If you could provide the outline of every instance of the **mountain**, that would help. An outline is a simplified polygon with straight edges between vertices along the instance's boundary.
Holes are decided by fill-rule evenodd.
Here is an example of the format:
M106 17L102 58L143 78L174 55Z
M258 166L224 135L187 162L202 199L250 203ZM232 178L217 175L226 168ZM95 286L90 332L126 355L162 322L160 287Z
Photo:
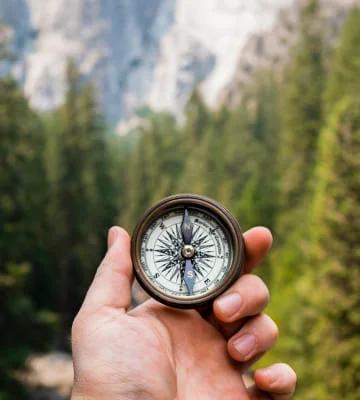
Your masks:
M210 103L214 103L220 90L232 75L240 50L252 32L270 26L274 19L278 8L290 4L292 0L257 0L251 2L244 0L135 0L37 0L1 0L0 5L0 21L8 26L12 33L12 49L17 57L16 61L7 66L21 83L33 106L42 110L48 110L61 103L64 93L64 66L69 58L75 59L83 73L95 82L101 103L111 125L130 117L141 107L148 106L157 110L165 109L179 114L194 84L203 81L203 94Z
M69 58L75 60L83 74L95 84L99 99L109 123L113 126L121 126L144 108L169 111L179 116L194 85L199 84L206 101L213 106L221 100L233 95L247 75L239 71L255 70L257 64L262 65L271 52L276 53L284 24L279 24L279 10L287 10L290 20L296 11L295 5L299 0L60 0L0 0L0 25L6 26L5 32L15 59L6 63L0 63L0 75L10 71L19 81L34 107L41 110L50 110L62 102L65 88L64 69ZM329 3L344 4L351 0L324 0ZM277 56L282 57L288 47L286 44Z
M290 50L296 42L298 29L298 20L300 8L306 0L297 0L291 7L283 8L277 15L276 23L268 30L253 33L249 38L239 54L237 64L233 75L226 86L225 85L219 93L218 102L233 107L238 104L244 88L256 75L259 70L264 69L270 69L276 72L280 76L290 54ZM356 5L360 5L360 0L322 0L321 17L319 24L324 31L324 35L330 46L334 45L340 33L345 18L350 7Z

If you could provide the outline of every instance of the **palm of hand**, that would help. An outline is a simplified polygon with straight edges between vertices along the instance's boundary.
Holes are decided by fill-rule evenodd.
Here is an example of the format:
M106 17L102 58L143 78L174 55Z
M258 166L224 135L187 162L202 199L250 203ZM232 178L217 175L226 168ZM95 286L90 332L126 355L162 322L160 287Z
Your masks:
M174 310L150 300L126 314L123 310L113 309L103 309L93 314L91 323L87 322L87 329L80 339L88 345L86 351L88 364L91 368L88 373L92 381L99 382L95 387L106 387L112 395L111 399L116 400L114 393L121 399L126 398L166 400L170 399L185 400L197 398L204 400L211 399L249 399L240 376L239 367L227 354L225 339L211 324L202 318L198 312ZM101 371L101 376L97 376L97 371Z

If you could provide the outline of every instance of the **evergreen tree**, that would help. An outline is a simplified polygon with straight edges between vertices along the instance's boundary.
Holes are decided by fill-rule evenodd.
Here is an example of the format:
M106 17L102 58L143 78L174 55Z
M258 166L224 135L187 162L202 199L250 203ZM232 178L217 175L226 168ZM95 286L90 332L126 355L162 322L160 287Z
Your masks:
M360 383L360 360L358 354L360 339L359 301L360 279L360 254L358 249L360 226L360 94L359 90L355 90L360 72L360 54L357 47L360 31L359 21L360 11L357 7L349 13L334 59L327 92L328 106L327 124L320 137L319 148L319 156L316 173L316 187L312 211L312 220L313 232L311 246L311 264L317 267L309 269L300 285L300 292L308 311L302 319L303 325L311 327L306 342L311 351L308 361L313 366L312 373L307 376L308 384L304 388L305 397L311 399L345 398L351 400L358 399L358 390Z
M294 229L294 224L302 224L307 220L303 218L304 207L314 166L317 142L323 119L322 115L324 82L325 78L323 56L324 51L323 28L321 21L321 9L319 0L308 0L301 10L300 21L300 39L293 52L293 58L286 72L281 89L280 113L282 118L280 136L279 173L281 178L280 185L280 204L283 210L277 228L282 243Z
M255 160L252 156L253 149L249 126L249 109L242 101L236 109L231 112L225 124L221 142L221 146L216 154L220 153L220 148L223 162L222 169L222 179L219 188L219 198L227 206L234 211L239 220L242 220L241 210L234 210L240 199L244 186L250 175L252 166Z
M279 345L273 355L277 359L281 358L294 360L295 368L302 378L306 372L308 346L303 339L304 333L300 315L306 310L299 298L297 282L309 263L308 256L311 229L310 208L312 199L313 179L319 135L323 124L323 107L324 89L326 77L323 60L324 46L320 1L316 0L308 0L302 6L299 23L300 33L298 42L293 49L292 59L286 71L281 87L279 106L280 120L278 171L279 181L279 202L274 234L276 246L270 258L272 279L271 283L272 299L270 310L272 317L276 320L284 338Z
M207 119L207 125L204 130L201 140L196 149L190 157L193 157L192 161L189 161L188 168L192 165L192 179L194 179L194 183L192 191L220 200L219 197L221 195L220 188L224 179L223 170L224 159L223 157L224 129L230 112L224 107L217 112L208 112ZM189 188L191 187L189 183Z
M67 68L67 81L68 87L64 104L55 115L55 124L57 131L55 143L57 153L52 176L52 201L50 205L50 219L54 227L51 244L58 278L56 292L58 296L57 308L61 316L58 338L59 345L67 345L66 334L73 317L80 305L86 289L94 271L102 255L105 238L105 230L116 217L113 201L110 197L113 192L108 166L108 160L105 133L101 117L98 111L93 90L84 83L75 65L71 61Z
M81 129L86 137L87 147L83 150L86 152L85 173L84 178L89 188L89 226L92 225L92 229L88 234L88 241L92 243L91 247L95 250L95 259L99 259L105 251L107 229L116 222L118 210L118 192L115 186L121 186L122 180L120 173L116 178L111 175L111 170L113 166L109 151L109 142L104 121L97 102L93 86L89 84L85 84L81 91L79 99L79 111L78 118ZM117 185L114 184L114 178L117 182Z
M239 151L246 152L248 159L246 162L250 167L248 177L240 184L242 185L240 198L236 199L236 208L239 218L243 223L246 228L256 225L264 225L270 228L274 226L278 200L278 172L276 167L275 156L278 150L279 111L278 109L277 86L272 75L265 71L261 71L258 75L254 85L248 88L243 100L242 105L247 111L248 117L248 126L247 128L249 133L248 142L244 148L244 143L239 143ZM239 169L244 168L239 162Z
M360 11L359 7L354 7L349 11L341 36L338 47L336 49L334 58L330 66L331 74L330 80L327 88L325 97L326 103L326 108L329 110L338 100L342 95L353 96L358 96L360 90L359 69L360 49L358 45L360 38L360 30L358 29L360 18Z
M46 197L46 183L42 159L44 140L44 132L37 116L31 111L27 102L14 81L9 78L2 78L0 82L0 298L1 308L0 329L1 333L0 344L0 398L11 399L2 391L10 386L15 394L11 373L12 368L19 367L31 350L43 348L44 340L48 338L45 316L39 308L47 303L39 304L41 295L35 296L36 289L42 288L39 284L45 255L43 246L45 237L43 208Z
M178 191L181 192L194 192L192 193L204 192L203 185L203 178L200 167L204 161L204 156L200 151L203 141L206 132L209 124L210 113L200 94L199 90L195 88L185 108L185 124L183 128L183 149L184 171L178 185Z
M149 138L142 129L136 134L138 135L137 142L134 147L129 158L128 173L126 179L126 207L121 216L121 220L124 221L126 226L131 229L133 228L140 215L145 211L147 205L151 204L151 185L149 171L149 165L151 164L151 160L149 157Z
M274 265L274 275L273 290L280 293L282 287L291 285L292 281L297 278L301 264L306 254L306 248L309 226L309 204L311 193L311 181L313 174L319 133L322 127L323 115L323 104L325 75L323 63L323 55L324 47L321 20L320 2L316 0L309 0L302 6L300 18L300 38L293 51L293 59L285 73L284 79L281 85L281 93L279 105L279 110L281 117L280 123L278 168L279 184L279 207L281 211L278 215L275 227L275 236L278 247L273 253ZM275 300L277 311L288 324L290 320L287 314L291 312L292 306L290 302L285 304L279 296L278 305ZM281 269L277 266L279 258L281 262ZM284 325L283 330L290 329Z
M360 254L358 249L360 226L360 183L359 179L360 163L360 97L353 99L344 97L333 109L329 117L329 122L320 139L320 154L317 175L317 184L312 222L314 226L314 239L312 249L312 261L316 266L307 277L309 286L314 289L302 294L308 298L307 304L309 311L307 324L311 326L307 339L312 350L310 362L313 366L313 374L311 378L311 390L305 391L309 399L345 398L351 400L358 399L358 390L360 383L360 362L358 350L360 340L359 301L360 279Z
M182 170L183 162L182 139L177 128L173 117L164 113L152 115L146 125L138 133L139 137L135 148L129 162L130 166L129 171L127 187L128 192L126 206L129 209L125 213L125 220L129 227L133 227L136 221L146 208L156 201L167 195L173 194Z

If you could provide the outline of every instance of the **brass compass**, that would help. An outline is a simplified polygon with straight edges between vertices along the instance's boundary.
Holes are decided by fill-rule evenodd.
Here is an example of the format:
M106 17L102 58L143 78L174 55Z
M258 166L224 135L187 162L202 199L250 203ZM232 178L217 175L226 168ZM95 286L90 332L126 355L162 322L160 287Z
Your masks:
M180 308L198 308L208 304L228 288L241 274L244 264L244 245L242 233L238 223L228 210L220 204L209 198L193 194L180 194L165 198L146 211L134 230L131 246L131 253L135 274L139 283L150 296L169 306Z

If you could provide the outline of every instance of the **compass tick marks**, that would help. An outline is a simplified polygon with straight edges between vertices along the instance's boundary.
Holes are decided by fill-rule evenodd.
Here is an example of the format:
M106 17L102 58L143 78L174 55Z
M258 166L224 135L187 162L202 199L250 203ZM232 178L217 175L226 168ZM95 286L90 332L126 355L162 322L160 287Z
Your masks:
M154 291L162 292L164 296L168 295L177 296L183 298L191 294L202 296L220 286L228 270L229 258L225 259L222 254L229 254L232 250L228 238L223 229L211 215L189 207L188 210L193 229L192 235L189 243L185 242L183 238L182 223L184 219L184 210L174 210L158 216L156 223L151 223L142 236L142 267L152 283ZM190 258L185 258L183 250L185 244L193 248L193 252ZM186 281L189 272L193 273L191 292ZM193 268L185 270L186 260L191 261Z

